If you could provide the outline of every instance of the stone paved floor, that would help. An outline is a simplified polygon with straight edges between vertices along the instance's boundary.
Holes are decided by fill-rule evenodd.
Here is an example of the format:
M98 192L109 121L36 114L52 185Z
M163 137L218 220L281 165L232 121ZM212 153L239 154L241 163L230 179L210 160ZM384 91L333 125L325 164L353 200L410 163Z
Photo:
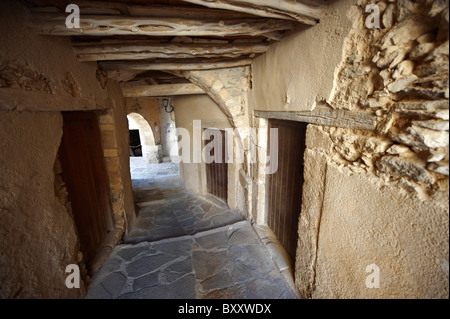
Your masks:
M124 239L124 244L117 245L100 270L93 278L90 284L86 298L153 299L263 299L298 298L297 294L281 273L251 225L237 212L231 210L222 202L194 196L185 190L178 176L177 166L171 163L153 164L148 165L135 160L131 167L134 194L139 211L139 216L131 231Z

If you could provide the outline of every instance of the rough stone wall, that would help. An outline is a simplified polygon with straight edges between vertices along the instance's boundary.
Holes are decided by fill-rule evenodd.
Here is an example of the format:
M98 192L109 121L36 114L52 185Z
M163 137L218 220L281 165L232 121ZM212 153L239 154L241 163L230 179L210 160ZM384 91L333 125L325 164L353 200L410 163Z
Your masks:
M344 44L342 61L335 73L333 90L327 102L331 108L375 114L377 123L376 130L369 131L330 127L310 127L308 133L310 141L305 157L305 172L304 199L315 199L304 202L300 219L296 274L296 285L305 297L322 298L448 298L448 118L448 1L377 1L381 16L381 28L369 28L365 25L367 1L360 1L349 10L348 16L354 24ZM365 283L367 266L374 263L381 269L380 289L368 289Z
M78 257L78 244L75 226L71 216L55 194L54 187L55 180L54 165L62 134L62 117L60 113L2 112L0 118L0 168L0 211L2 223L0 229L0 298L77 298L83 294L84 289L68 289L65 285L65 269L68 264L76 264L81 261Z
M109 178L112 205L115 228L121 232L122 234L129 230L135 217L134 202L132 192L129 159L129 139L127 115L127 108L125 100L121 94L119 86L116 82L111 82L107 87L110 99L110 108L99 117L100 126L102 137L102 144L105 158L106 168Z
M397 184L390 184L366 171L352 172L352 167L337 166L330 157L335 143L322 126L309 125L307 132L303 193L304 197L299 226L299 237L295 271L296 285L303 297L308 298L448 298L448 256L449 252L448 187L447 183L447 194L436 195L430 200L420 200L415 192L406 192ZM367 280L374 270L367 271L368 265L376 265L379 270L379 288L371 288L367 286Z
M235 68L221 69L205 71L185 71L180 74L194 83L203 88L208 95L213 99L224 113L229 119L230 123L233 127L244 127L248 125L248 103L247 94L250 87L250 71L248 67L239 67Z
M253 87L249 96L251 110L307 112L324 107L343 117L340 127L309 125L307 135L307 150L305 154L305 182L303 188L303 203L299 223L299 237L295 273L297 287L305 298L448 298L448 113L448 1L359 1L332 1L319 25L311 28L298 28L254 61L252 76ZM369 289L365 283L367 277L366 266L374 263L381 269L380 289ZM368 4L376 4L380 10L380 28L369 28L365 23L371 12L365 12ZM359 117L375 122L374 129L351 129L344 124L346 115L353 121ZM265 127L264 119L257 126ZM260 187L261 179L254 183Z
M365 20L369 14L364 14L368 2L362 1L351 9L349 16L353 22L353 28L345 42L342 64L336 73L334 89L328 103L334 108L362 111L375 114L377 118L377 126L374 133L360 132L343 129L327 129L335 145L334 159L341 165L350 165L354 171L370 171L391 182L397 182L407 191L415 191L425 198L431 193L439 191L440 179L448 179L449 109L448 103L449 91L448 57L449 53L448 30L448 1L424 1L415 1L377 2L381 15L379 28L365 28Z
M119 96L112 95L111 101L112 107L99 115L99 122L106 172L108 176L110 196L112 206L113 224L114 229L110 231L101 246L94 261L91 262L90 270L93 274L99 269L112 250L126 232L130 229L135 217L134 203L132 195L128 148L129 143L128 126L127 126L125 101ZM116 83L111 83L107 89L116 93L117 90Z
M115 228L119 229L125 233L126 227L126 216L124 206L124 191L122 181L120 161L118 151L118 146L116 141L112 111L111 110L105 114L101 115L99 119L102 138L102 144L105 158L106 170L108 175L111 192L111 198L113 213L113 217Z

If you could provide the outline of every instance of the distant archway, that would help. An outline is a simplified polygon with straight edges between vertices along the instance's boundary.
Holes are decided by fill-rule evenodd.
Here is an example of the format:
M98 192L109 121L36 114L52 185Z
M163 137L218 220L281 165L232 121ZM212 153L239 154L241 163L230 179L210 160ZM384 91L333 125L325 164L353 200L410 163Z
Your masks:
M131 113L127 115L129 125L129 129L138 129L140 137L142 149L142 156L149 162L156 163L160 161L160 155L159 157L158 147L155 142L153 131L151 127L145 118L141 115L137 113Z

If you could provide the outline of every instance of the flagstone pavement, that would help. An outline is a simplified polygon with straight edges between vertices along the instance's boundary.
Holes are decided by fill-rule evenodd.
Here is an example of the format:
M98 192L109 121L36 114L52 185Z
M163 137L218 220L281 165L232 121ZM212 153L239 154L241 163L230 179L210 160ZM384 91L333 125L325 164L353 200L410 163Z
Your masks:
M212 196L202 197L196 196L185 190L178 174L178 165L173 163L147 164L140 158L131 158L131 170L136 207L139 215L131 230L124 238L123 242L116 246L101 268L92 278L86 298L91 299L262 299L295 299L300 298L293 284L292 279L283 272L269 253L266 244L271 241L261 235L261 228L255 228L236 211L231 210L224 202Z

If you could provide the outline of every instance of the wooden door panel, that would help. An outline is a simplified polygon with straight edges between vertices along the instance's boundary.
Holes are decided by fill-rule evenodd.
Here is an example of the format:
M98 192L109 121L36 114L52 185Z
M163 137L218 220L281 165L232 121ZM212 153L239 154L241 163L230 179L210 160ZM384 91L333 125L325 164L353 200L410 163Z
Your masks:
M220 162L206 163L206 168L207 190L210 194L222 199L227 203L228 191L228 165L226 161L227 156L226 151L226 135L224 131L214 130L207 129L206 132L215 132L219 137L218 133L220 133L220 137L222 142L222 156L220 156ZM205 145L213 141L215 137L211 136L210 140L205 140ZM215 155L215 150L213 149L210 154Z
M303 156L305 149L306 123L275 120L269 120L269 128L278 128L278 170L273 174L266 176L268 219L268 224L290 256L294 259L297 245L297 238L298 220L301 208L303 177Z
M63 135L59 153L62 169L62 175L67 187L82 251L87 264L94 258L97 251L111 227L111 204L109 194L109 186L104 161L100 131L96 114L81 112L68 112L63 114Z

